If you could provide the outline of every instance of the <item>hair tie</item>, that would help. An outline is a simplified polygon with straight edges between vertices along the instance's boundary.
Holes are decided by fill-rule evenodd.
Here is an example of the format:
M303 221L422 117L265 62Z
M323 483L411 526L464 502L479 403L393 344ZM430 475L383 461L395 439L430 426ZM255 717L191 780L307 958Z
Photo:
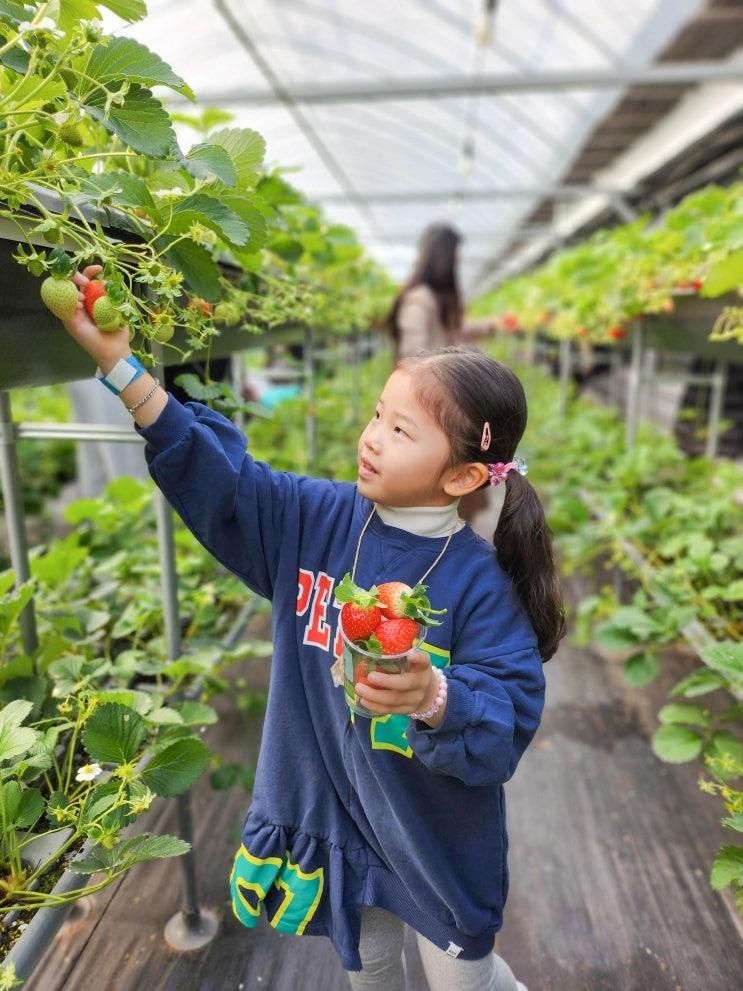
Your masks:
M506 481L508 473L514 469L524 476L528 474L528 468L526 462L522 459L517 457L513 461L506 464L502 463L488 464L489 484L495 486Z

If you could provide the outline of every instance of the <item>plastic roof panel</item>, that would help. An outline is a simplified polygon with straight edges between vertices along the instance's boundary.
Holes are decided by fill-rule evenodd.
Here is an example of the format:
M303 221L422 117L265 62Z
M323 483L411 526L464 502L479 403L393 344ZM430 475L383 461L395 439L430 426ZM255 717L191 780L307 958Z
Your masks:
M404 80L471 77L475 74L602 68L649 64L704 3L700 0L499 0L493 42L485 48L477 47L474 30L483 8L482 0L377 0L371 5L352 0L220 0L207 6L202 0L148 0L149 16L143 23L114 29L138 38L158 53L189 81L203 105L221 105L234 112L237 125L254 127L266 137L268 162L301 168L288 177L313 199L333 198L325 207L329 218L354 225L374 255L399 279L407 274L420 230L433 220L449 220L463 231L462 272L465 288L473 285L488 258L494 255L541 200L540 189L558 184L591 131L622 97L622 89L556 91L402 100L355 101L287 106L276 97L271 104L240 104L240 93L271 92L271 84L238 34L247 36L283 87L398 82ZM505 188L533 189L531 196L461 200L457 194ZM429 194L430 200L384 202L379 197ZM466 142L475 150L468 169L462 161ZM193 132L180 130L184 145L199 139ZM368 196L366 208L353 201Z

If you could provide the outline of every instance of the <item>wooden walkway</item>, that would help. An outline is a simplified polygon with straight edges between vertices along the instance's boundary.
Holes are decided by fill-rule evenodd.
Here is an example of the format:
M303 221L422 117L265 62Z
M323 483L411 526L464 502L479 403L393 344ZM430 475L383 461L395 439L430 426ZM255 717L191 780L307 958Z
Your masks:
M711 892L707 878L716 847L731 838L719 825L719 803L698 791L699 765L665 766L654 757L648 744L663 686L633 691L623 684L620 670L591 651L564 646L547 666L548 702L539 732L507 789L511 884L504 925L495 947L532 991L739 991L743 985L743 928L730 900ZM255 931L245 930L231 914L227 897L227 878L249 797L236 789L214 793L203 779L194 790L195 847L201 899L224 916L217 938L204 950L182 955L169 950L162 937L165 922L180 907L181 869L177 860L142 865L93 898L89 917L63 929L25 987L29 991L349 991L349 982L328 939L278 934L263 921ZM256 761L262 720L233 713L210 729L206 741L227 760ZM159 799L143 827L155 832L176 832L176 803ZM413 938L407 939L409 991L427 991ZM266 685L268 661L257 661L242 666L251 686ZM664 685L680 675L686 662L679 656L664 675Z

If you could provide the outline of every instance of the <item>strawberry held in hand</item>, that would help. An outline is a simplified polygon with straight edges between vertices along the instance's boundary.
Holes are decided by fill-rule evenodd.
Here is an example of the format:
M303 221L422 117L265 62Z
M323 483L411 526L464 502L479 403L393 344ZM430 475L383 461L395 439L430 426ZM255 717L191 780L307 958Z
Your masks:
M381 621L365 645L369 651L386 655L395 655L405 653L412 648L418 635L419 626L417 621L407 618L395 618Z
M387 619L406 618L414 620L424 626L440 625L440 621L431 618L433 614L444 614L447 609L433 610L426 594L426 586L419 583L413 588L402 582L387 582L379 585L377 589L377 595L383 616Z
M379 624L382 617L378 606L375 587L367 591L356 585L347 573L337 587L335 598L337 602L343 603L341 611L341 621L344 633L349 640L354 641L365 640L372 634Z
M76 310L79 297L77 286L67 278L52 275L43 281L40 288L40 292L42 300L49 310L61 320L68 320L73 316Z

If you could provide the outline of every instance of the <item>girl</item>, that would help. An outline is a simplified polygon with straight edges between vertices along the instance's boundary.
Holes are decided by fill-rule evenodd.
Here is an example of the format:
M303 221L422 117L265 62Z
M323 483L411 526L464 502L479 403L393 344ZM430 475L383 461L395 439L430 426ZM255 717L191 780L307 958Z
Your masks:
M102 334L80 306L66 328L100 365L99 374L134 416L151 475L192 532L214 556L256 592L272 600L274 652L264 731L254 791L230 877L232 907L241 924L253 928L264 909L272 926L287 933L329 935L355 990L404 991L403 924L414 928L431 991L524 991L503 960L492 953L508 889L504 789L540 721L545 687L543 668L564 633L564 617L548 531L538 498L512 460L526 424L526 397L511 370L473 348L438 349L403 361L388 380L358 444L358 482L354 485L275 471L246 452L246 438L228 419L197 402L178 403L130 355L127 330ZM351 713L333 670L342 652L333 588L348 571L363 588L394 579L415 586L424 575L433 609L447 609L405 674L371 674L355 691L376 717L367 719ZM507 489L493 547L457 518L458 499L488 483ZM74 278L79 287L101 269L93 265Z

